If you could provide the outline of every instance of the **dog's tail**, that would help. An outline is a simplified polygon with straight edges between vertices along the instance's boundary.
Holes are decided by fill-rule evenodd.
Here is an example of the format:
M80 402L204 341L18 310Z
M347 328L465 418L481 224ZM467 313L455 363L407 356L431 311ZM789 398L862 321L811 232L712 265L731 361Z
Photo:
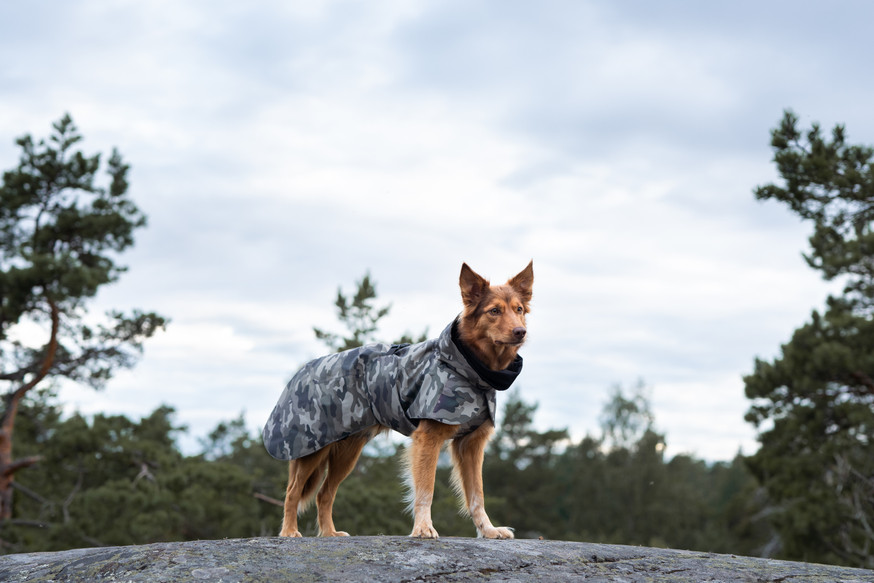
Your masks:
M326 457L310 475L303 487L300 502L298 508L298 515L307 510L313 501L325 478L328 464L328 457Z
M406 446L401 461L401 471L405 492L403 502L406 504L405 509L408 514L415 516L415 499L416 495L414 485L412 473L412 465L411 448Z

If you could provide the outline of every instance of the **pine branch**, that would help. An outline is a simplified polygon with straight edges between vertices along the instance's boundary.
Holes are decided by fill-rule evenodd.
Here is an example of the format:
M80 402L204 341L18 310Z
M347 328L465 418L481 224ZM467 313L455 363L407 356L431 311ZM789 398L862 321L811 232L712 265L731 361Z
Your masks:
M42 458L39 456L30 456L32 457L23 458L4 466L0 466L0 475L5 478L10 478L17 472L22 469L29 467L39 462Z
M48 299L52 325L50 339L46 346L46 352L39 370L30 381L21 386L11 394L7 408L0 423L0 454L3 453L4 440L10 440L14 426L14 422L20 400L32 389L47 376L54 362L58 347L58 335L60 324L60 309L53 300ZM11 447L11 440L9 446Z
M12 488L31 498L44 505L50 505L54 503L27 487L16 481L12 481Z

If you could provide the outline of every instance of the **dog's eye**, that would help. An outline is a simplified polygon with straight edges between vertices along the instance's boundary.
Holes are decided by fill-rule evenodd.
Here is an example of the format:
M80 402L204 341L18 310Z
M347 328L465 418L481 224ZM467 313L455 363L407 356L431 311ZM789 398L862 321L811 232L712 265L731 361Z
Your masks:
M496 307L489 310L489 313L496 316L501 314L501 312L499 308Z
M524 310L525 309L521 306L518 306L516 310L518 313L522 313Z

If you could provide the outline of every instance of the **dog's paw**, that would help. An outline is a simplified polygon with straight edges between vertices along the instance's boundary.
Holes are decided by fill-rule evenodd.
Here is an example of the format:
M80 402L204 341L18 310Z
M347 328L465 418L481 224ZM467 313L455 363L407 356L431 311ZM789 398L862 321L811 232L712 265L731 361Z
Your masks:
M440 538L436 530L431 523L420 525L415 525L412 532L409 536L412 538L418 538L435 539Z
M320 536L325 537L347 537L351 536L346 532L342 531L333 531L329 532L321 533Z
M302 537L302 534L297 530L287 530L283 529L280 533L281 538L282 537Z
M505 527L490 527L483 530L481 534L482 538L495 539L513 539L514 535L512 529Z

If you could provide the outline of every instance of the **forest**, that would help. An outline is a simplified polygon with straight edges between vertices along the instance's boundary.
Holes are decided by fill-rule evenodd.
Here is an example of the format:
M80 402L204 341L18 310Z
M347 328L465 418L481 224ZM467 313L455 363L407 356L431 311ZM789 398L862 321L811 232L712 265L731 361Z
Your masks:
M774 361L757 360L744 381L750 406L746 419L759 430L760 449L753 455L715 464L685 455L664 456L667 436L658 432L644 385L606 390L600 432L572 442L566 428L536 429L532 421L538 404L527 402L520 391L504 395L498 430L487 451L484 474L489 512L494 522L514 526L517 537L645 545L874 567L874 261L874 149L846 143L842 125L826 136L818 125L799 130L797 116L788 110L770 136L781 183L756 187L756 198L781 202L814 227L806 257L810 267L844 283L846 289L795 331ZM116 262L146 220L127 193L127 165L115 150L106 162L107 185L98 183L101 155L87 156L75 149L81 137L69 116L63 117L47 140L17 139L22 154L18 167L4 173L0 195L0 384L4 394L0 431L0 549L5 553L199 539L274 536L279 530L286 477L285 464L272 459L241 417L225 420L200 441L200 452L186 455L176 444L186 429L176 423L172 406L162 406L139 420L116 415L64 416L55 388L61 380L102 388L117 370L134 366L142 344L168 324L165 317L148 311L111 312L98 327L84 317L97 289L118 279L125 269ZM405 447L402 441L377 437L339 491L333 515L339 528L358 535L407 535L412 523L404 508L400 463ZM316 336L337 351L378 337L378 321L389 309L376 307L376 286L366 275L350 297L338 291L336 312L350 332L346 338L315 330ZM448 459L439 466L433 520L442 536L475 536L474 527L461 514L449 481ZM14 331L28 321L46 331L46 343L26 344ZM315 535L315 519L311 509L300 520L305 535Z

